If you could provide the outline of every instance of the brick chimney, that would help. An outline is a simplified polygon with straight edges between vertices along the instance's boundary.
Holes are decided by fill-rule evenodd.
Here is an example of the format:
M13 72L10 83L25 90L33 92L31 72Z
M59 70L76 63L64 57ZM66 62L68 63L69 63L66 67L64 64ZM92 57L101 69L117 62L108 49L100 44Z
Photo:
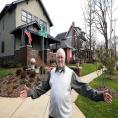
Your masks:
M73 20L72 25L72 27L75 27L75 22Z
M73 20L71 27L72 29L72 47L76 47L75 34L75 29L74 31L75 23Z

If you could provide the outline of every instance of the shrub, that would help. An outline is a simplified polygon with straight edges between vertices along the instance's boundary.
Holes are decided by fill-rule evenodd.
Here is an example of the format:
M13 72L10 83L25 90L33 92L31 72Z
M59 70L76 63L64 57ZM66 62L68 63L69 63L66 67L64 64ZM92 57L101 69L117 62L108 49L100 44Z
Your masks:
M22 73L21 71L21 79L26 78L27 74L24 70Z
M30 72L29 73L31 78L34 78L36 75L35 70L30 70Z
M101 65L100 63L99 66L98 65L97 70L101 70L103 67L102 63Z
M40 68L40 74L45 74L45 68L46 67L42 66Z
M17 69L16 72L16 76L20 75L22 71L21 69Z
M27 66L24 66L23 69L23 71L26 71L27 70Z
M113 72L115 65L116 61L115 58L111 57L108 57L107 62L106 60L105 66L107 69L108 74L111 75Z

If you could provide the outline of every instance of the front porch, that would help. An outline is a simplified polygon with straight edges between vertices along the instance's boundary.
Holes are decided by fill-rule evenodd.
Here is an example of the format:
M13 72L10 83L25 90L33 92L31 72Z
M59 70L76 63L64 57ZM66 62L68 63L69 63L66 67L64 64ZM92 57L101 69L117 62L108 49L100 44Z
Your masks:
M31 58L35 58L36 62L37 67L38 66L42 66L43 65L43 61L41 55L42 55L42 51L34 50L30 45L26 45L26 46L21 48L20 50L16 50L15 53L16 62L21 64L25 66L31 65L30 64L30 60ZM56 54L51 52L50 49L44 49L44 64L46 65L50 65L50 62L53 60L55 60Z
M49 45L54 43L58 43L60 41L55 40L55 38L48 34L47 33L47 37L43 38L45 37L40 36L39 32L40 30L40 26L36 23L38 22L34 22L34 23L27 24L20 26L10 33L14 34L15 40L15 50L14 52L15 58L18 64L19 63L20 63L26 66L30 64L30 60L31 58L35 58L36 60L36 65L39 66L43 65L43 64L47 65L47 64L49 65L50 64L50 60L54 60L55 56L55 54L51 53L50 48L49 50ZM27 33L24 32L27 30Z

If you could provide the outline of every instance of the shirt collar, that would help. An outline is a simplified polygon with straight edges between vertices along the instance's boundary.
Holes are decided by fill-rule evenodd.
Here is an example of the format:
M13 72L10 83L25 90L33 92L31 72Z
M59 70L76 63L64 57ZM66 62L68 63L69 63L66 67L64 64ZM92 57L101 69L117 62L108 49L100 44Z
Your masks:
M65 72L65 66L63 67L58 67L57 65L55 72L60 72L58 73Z

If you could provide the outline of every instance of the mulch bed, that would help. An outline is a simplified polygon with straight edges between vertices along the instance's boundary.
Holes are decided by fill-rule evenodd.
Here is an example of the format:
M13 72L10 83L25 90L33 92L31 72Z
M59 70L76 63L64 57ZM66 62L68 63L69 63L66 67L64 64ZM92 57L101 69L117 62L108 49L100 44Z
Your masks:
M38 85L42 80L43 79L47 77L47 74L44 75L40 74L36 74L36 73L32 71L31 73L27 73L26 71L18 70L16 71L16 75L11 75L1 78L0 79L0 96L3 97L19 97L19 93L22 88L26 85L30 88L31 87Z

